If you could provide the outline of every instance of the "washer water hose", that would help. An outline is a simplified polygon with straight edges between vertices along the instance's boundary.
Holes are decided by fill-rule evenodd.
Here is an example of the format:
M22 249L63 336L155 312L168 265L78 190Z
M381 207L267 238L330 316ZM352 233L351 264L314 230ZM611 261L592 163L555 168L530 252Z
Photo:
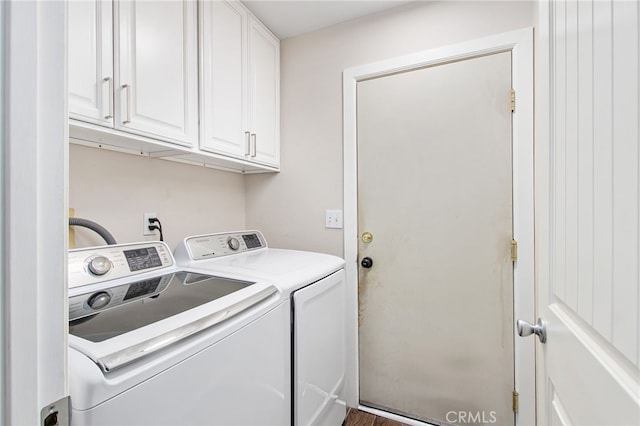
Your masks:
M92 221L85 219L73 217L74 218L69 218L69 226L79 226L88 228L92 230L101 236L105 240L108 245L113 245L118 244L114 238L111 233L102 226Z

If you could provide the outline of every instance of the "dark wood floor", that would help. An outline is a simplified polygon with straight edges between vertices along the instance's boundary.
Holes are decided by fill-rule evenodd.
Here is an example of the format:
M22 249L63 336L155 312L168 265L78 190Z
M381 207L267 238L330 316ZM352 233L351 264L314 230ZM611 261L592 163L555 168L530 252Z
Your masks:
M405 424L396 421L381 417L362 411L360 411L354 408L349 408L345 421L343 422L343 426L406 426Z

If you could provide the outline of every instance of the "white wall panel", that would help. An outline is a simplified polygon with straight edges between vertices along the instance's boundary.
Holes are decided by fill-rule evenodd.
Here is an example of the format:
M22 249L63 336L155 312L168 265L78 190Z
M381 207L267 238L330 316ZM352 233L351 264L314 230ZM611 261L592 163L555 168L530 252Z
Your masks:
M554 24L552 39L553 59L553 83L552 94L554 98L553 131L553 232L556 249L553 259L554 295L579 318L603 337L628 360L639 366L639 238L639 133L638 129L639 113L639 4L637 0L589 1L567 0L553 3Z

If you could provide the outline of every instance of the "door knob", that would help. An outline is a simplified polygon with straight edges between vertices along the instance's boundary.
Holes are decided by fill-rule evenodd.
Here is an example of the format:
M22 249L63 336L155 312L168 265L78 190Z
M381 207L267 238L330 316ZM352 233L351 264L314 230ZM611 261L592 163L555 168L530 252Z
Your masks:
M364 268L371 268L373 264L373 260L369 257L364 257L361 261L361 266Z
M541 343L545 344L546 340L546 324L540 317L535 325L534 325L526 321L521 320L517 320L517 330L518 334L522 337L527 336L533 334L537 335Z

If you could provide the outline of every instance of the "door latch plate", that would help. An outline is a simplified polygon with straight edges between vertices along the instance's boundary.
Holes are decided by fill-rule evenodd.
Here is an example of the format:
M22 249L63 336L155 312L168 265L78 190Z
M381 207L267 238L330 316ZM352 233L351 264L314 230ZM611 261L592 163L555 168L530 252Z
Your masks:
M70 426L70 397L67 396L42 408L41 412L40 421L41 426Z

